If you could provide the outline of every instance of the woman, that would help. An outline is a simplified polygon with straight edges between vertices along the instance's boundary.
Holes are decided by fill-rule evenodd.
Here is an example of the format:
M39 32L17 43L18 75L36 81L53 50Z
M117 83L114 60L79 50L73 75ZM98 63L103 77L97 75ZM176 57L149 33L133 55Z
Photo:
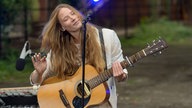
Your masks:
M64 80L68 76L73 76L77 70L81 65L82 58L81 57L83 35L82 26L83 16L74 8L69 5L65 4L61 4L56 7L52 13L50 18L42 33L43 37L42 42L41 51L48 52L47 57L43 57L42 58L40 54L36 54L32 57L32 61L35 69L32 73L30 77L31 83L38 85L46 84L45 80L53 76L55 76L60 79ZM106 63L104 58L100 42L98 29L93 25L87 22L86 45L86 55L85 64L88 64L92 66L96 69L98 73L104 72L105 67L107 62L107 69L112 68L113 74L114 77L110 78L107 82L110 92L110 96L109 101L105 103L100 105L99 107L106 107L108 106L113 108L117 108L117 98L116 93L115 78L118 81L124 81L127 77L127 70L122 68L119 62L123 61L123 57L120 42L115 32L112 30L104 28L102 29L106 55Z

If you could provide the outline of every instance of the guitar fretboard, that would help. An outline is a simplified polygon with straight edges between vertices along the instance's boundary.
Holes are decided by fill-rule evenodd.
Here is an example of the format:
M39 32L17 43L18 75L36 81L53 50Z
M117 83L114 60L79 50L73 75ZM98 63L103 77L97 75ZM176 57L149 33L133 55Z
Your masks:
M100 84L106 81L111 77L113 76L113 73L112 68L107 70L106 71L101 73L97 76L91 79L87 82L92 90L94 88L96 87ZM142 50L133 55L121 62L121 64L123 68L124 69L130 66L142 58L146 56L145 52L146 51Z

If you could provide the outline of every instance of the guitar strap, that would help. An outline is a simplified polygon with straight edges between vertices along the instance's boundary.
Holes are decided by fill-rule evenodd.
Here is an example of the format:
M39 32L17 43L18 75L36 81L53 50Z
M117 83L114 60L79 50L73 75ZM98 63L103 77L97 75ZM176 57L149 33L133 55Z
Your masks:
M99 27L98 30L99 30L99 34L101 46L103 54L103 55L105 62L105 71L107 68L107 61L106 57L105 46L103 37L102 28Z

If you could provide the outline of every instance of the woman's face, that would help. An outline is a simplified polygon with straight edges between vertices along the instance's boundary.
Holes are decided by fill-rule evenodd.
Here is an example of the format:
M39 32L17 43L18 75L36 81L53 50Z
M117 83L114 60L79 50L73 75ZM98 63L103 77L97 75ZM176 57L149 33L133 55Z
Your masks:
M76 14L71 10L67 8L61 8L58 14L58 19L62 27L62 29L64 29L68 31L69 32L74 32L79 31L82 26L82 23L80 19L77 14Z

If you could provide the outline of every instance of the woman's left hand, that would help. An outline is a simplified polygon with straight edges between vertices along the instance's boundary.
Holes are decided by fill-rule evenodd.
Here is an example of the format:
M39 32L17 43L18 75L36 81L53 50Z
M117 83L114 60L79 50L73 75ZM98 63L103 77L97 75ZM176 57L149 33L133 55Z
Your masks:
M127 78L127 74L124 72L122 67L120 63L120 62L117 61L113 63L112 66L113 76L116 78L118 82L125 80Z

